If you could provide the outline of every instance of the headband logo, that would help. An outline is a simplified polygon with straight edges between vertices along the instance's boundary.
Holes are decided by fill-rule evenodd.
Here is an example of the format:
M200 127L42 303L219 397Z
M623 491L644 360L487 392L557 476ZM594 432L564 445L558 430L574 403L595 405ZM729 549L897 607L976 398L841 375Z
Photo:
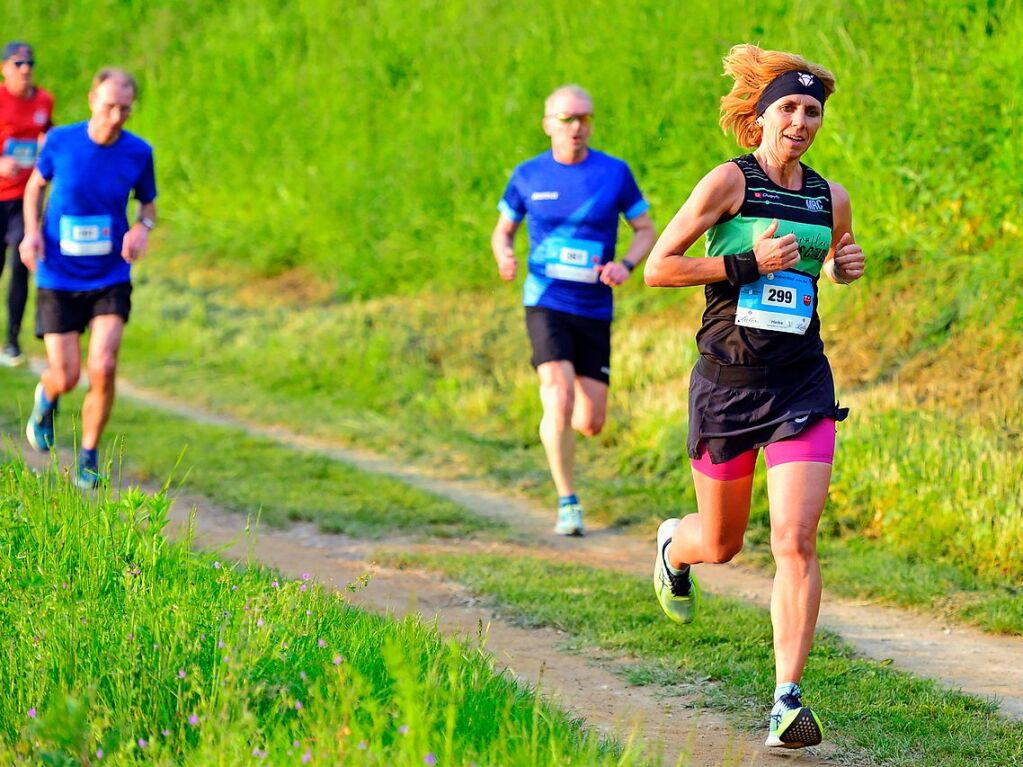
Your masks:
M799 73L798 78L799 82L805 87L808 87L812 85L814 81L813 75L804 73Z

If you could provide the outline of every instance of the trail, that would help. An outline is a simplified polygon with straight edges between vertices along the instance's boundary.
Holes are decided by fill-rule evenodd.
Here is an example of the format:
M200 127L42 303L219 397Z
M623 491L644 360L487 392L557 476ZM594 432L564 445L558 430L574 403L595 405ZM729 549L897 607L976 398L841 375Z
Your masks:
M818 627L835 633L868 657L890 661L898 669L935 679L948 688L995 700L1004 716L1023 721L1023 638L992 635L936 616L838 598L824 593ZM651 542L605 528L589 527L586 538L560 538L551 534L551 514L529 501L497 493L478 482L445 479L367 451L338 446L326 440L300 435L281 427L269 427L206 411L119 379L119 394L140 403L202 423L232 427L297 449L314 452L368 471L386 475L450 500L481 515L508 524L530 543L532 553L551 551L561 559L646 577L654 554ZM710 593L732 596L763 606L770 604L771 578L740 565L696 566L702 587Z

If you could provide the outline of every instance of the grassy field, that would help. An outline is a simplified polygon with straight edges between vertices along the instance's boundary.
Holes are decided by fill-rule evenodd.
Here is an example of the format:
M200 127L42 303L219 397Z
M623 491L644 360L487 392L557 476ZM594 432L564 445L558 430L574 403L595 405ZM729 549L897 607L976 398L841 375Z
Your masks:
M696 694L696 705L707 705L727 710L734 720L754 731L765 731L774 676L769 612L727 598L706 598L699 620L683 628L666 620L653 599L649 581L575 565L566 565L529 557L443 555L429 557L395 556L397 560L433 567L487 595L529 625L552 626L566 633L568 643L580 650L597 649L624 657L623 671L634 683L676 685ZM805 702L821 715L829 743L838 745L837 763L945 767L1015 767L1023 757L1023 723L1010 723L996 716L988 703L939 688L936 684L894 671L884 663L861 658L837 638L818 635L802 683Z
M414 618L391 622L350 608L342 594L324 590L312 578L289 579L254 565L222 562L162 537L170 501L163 495L148 496L138 491L87 500L53 473L37 476L8 454L0 465L0 612L6 635L0 653L0 759L5 764L89 765L387 764L392 765L644 765L635 743L627 746L599 739L496 669L482 642L446 640Z

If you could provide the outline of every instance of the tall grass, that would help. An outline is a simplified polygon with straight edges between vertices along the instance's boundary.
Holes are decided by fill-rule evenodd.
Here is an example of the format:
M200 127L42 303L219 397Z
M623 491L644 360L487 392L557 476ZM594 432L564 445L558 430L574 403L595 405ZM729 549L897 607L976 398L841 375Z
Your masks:
M392 622L350 608L342 595L324 589L308 576L293 580L263 569L219 561L163 537L170 500L136 491L89 501L54 474L36 476L17 460L0 463L0 615L5 637L0 649L0 757L4 764L92 765L99 764L378 764L645 765L635 749L598 739L500 672L480 642L445 640L415 618Z
M40 79L56 90L61 121L83 117L88 76L102 63L122 62L141 74L144 99L132 126L156 143L163 209L177 248L273 272L299 265L334 283L339 295L376 295L483 285L492 279L486 244L497 198L512 165L545 147L539 123L542 98L557 83L580 80L594 92L598 115L597 144L631 161L659 219L665 222L703 172L738 150L716 127L716 102L728 85L720 76L720 59L731 45L745 41L797 51L834 69L840 84L810 161L850 189L863 242L877 273L921 265L927 259L981 251L1006 264L1003 248L1018 240L1014 195L1020 172L1021 75L1017 42L1023 29L1019 4L1013 0L814 3L742 0L727 5L593 2L584 10L563 0L518 3L379 0L367 3L334 3L318 0L205 3L198 0L139 2L49 0L9 8L7 27L36 42Z

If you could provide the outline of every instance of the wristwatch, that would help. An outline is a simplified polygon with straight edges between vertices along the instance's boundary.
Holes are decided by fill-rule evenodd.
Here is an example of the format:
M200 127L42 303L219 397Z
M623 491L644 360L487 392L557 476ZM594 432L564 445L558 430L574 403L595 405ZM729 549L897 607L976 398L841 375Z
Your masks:
M148 217L140 216L137 220L138 223L140 223L150 231L155 228L155 221Z

